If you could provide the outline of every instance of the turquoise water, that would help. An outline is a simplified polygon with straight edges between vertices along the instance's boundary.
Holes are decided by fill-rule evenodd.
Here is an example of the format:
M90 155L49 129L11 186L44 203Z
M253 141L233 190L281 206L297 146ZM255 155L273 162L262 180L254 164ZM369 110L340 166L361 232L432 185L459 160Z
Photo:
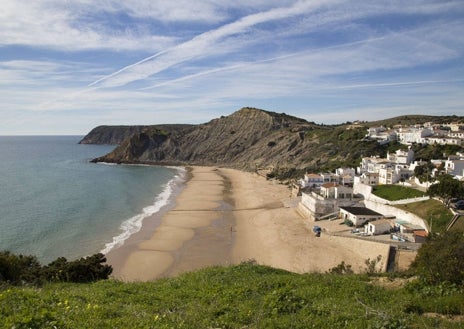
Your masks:
M129 236L139 230L144 218L156 212L167 203L175 185L182 181L183 171L178 168L98 164L90 163L90 159L103 155L112 150L113 146L91 145L79 145L80 136L18 137L10 137L0 136L0 250L8 250L15 253L36 255L42 263L47 263L61 256L72 259L92 254L101 251L106 252L122 243Z

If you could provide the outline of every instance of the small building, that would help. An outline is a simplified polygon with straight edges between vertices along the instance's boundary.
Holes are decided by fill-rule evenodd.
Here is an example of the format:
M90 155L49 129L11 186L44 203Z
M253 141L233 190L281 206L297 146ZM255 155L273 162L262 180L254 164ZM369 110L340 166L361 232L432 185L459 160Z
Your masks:
M300 180L300 184L302 188L317 188L321 186L324 182L324 181L323 177L319 174L309 173L310 174L305 174L303 178Z
M464 176L464 158L457 156L449 156L447 160L445 162L445 167L446 173L455 176Z
M372 186L373 185L377 185L379 182L379 173L371 173L367 172L362 174L361 175L354 178L354 184L363 184Z
M382 234L391 233L390 232L392 228L392 224L390 220L384 219L379 219L381 220L377 220L369 222L367 224L365 227L365 233L371 235L378 235Z
M427 238L428 234L425 230L417 230L413 231L414 242L419 243L425 243Z
M411 233L411 234L415 231L425 231L425 228L421 227L420 225L416 225L411 223L407 221L401 220L396 220L394 225L395 225L396 230L403 234L407 233Z
M383 218L383 215L372 210L368 208L362 207L340 207L340 217L341 219L350 221L354 226L358 227L363 225L368 222Z
M352 199L353 197L353 192L352 188L347 187L340 185L337 183L326 183L321 186L321 188L320 195L327 199L327 198L340 199Z

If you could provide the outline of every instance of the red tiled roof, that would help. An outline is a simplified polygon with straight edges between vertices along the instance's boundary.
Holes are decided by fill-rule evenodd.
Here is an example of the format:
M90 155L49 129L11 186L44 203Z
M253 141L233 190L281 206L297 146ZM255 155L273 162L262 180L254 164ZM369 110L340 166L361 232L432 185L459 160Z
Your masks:
M338 186L338 183L332 182L328 183L326 183L322 185L321 186L325 188L335 187Z

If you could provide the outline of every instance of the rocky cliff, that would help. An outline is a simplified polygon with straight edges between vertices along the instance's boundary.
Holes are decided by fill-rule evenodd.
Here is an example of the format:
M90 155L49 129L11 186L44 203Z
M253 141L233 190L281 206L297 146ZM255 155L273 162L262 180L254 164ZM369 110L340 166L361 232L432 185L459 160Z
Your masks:
M401 146L399 144L382 146L374 141L366 141L364 138L369 122L328 126L320 125L288 115L251 108L244 108L228 116L222 117L200 125L166 125L135 127L131 130L127 127L111 129L99 127L82 141L116 142L120 145L112 152L93 161L98 162L129 163L145 163L163 165L192 165L223 166L252 171L265 168L273 168L273 174L282 178L299 175L303 170L331 170L341 166L358 166L362 156L380 155L385 156L387 151L393 151Z
M79 143L82 144L103 144L118 145L128 138L134 135L139 134L143 131L150 129L156 129L169 132L176 130L180 130L191 127L191 125L183 125L177 124L171 125L165 124L167 125L153 125L149 126L147 125L125 126L99 126L91 130Z
M300 161L302 156L310 157L310 151L306 150L307 141L305 140L306 132L318 126L293 116L249 108L244 108L228 116L215 119L207 123L182 129L168 131L153 127L146 127L126 140L110 154L94 160L99 161L122 163L127 162L137 162L176 165L217 165L233 167L252 171L258 167L301 165Z

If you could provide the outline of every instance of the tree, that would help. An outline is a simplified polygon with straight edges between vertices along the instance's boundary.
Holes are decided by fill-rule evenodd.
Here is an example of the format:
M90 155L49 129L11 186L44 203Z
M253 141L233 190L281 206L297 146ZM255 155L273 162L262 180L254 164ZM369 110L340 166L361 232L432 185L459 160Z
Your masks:
M434 184L429 187L427 191L428 195L432 197L436 196L442 199L448 207L451 199L460 197L460 196L464 195L464 182L458 180L453 178L453 176L446 174L448 175L443 175L438 178L438 183Z
M441 235L431 235L428 241L419 249L416 257L411 266L412 270L423 280L429 284L436 284L442 282L447 282L460 285L464 285L464 233L456 231L454 232L447 232Z
M433 169L434 169L433 165L429 162L427 164L416 166L414 170L414 176L418 178L421 183L427 182L431 182L436 178L433 178L431 174Z
M103 254L99 253L94 255L69 262L63 257L61 257L51 263L42 270L43 277L46 281L51 282L91 282L99 280L107 279L112 272L112 266L104 264L106 262L106 258Z
M66 258L62 257L58 258L46 266L40 264L35 256L14 255L7 251L0 253L0 282L16 285L28 284L39 285L45 282L90 282L107 279L112 272L112 266L104 264L107 257L100 253L94 255L69 262Z
M41 266L36 257L32 256L16 255L11 253L7 251L2 251L4 252L0 252L0 281L5 281L11 284L33 283L37 283L39 280L39 275Z

